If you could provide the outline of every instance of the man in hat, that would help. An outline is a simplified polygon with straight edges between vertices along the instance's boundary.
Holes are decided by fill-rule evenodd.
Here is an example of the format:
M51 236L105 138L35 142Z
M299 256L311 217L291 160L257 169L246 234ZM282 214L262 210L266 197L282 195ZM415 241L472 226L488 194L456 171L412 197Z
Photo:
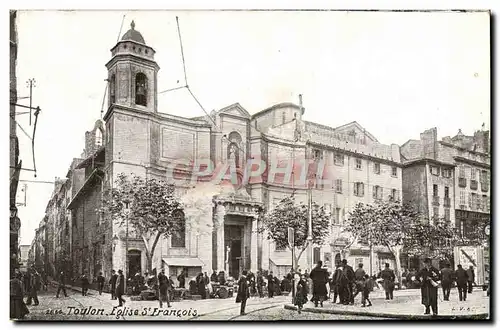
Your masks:
M449 301L449 297L453 280L453 270L449 267L451 267L450 263L446 262L445 266L441 271L441 284L443 292L443 300L445 301Z
M169 278L165 275L165 269L162 269L160 275L159 273L158 278L160 293L160 298L162 301L166 300L167 302L167 306L171 308L170 301L169 292L170 286L170 282Z
M393 295L395 284L394 286L395 276L394 271L391 269L389 263L385 263L385 269L381 271L380 276L383 280L383 284L385 292L386 300L393 300Z
M342 260L343 275L345 282L342 282L343 290L345 295L344 298L345 299L344 304L349 304L353 305L354 303L354 297L353 292L355 281L355 274L353 268L349 265L348 264L346 259Z
M312 300L317 308L319 302L322 308L323 306L323 302L326 298L328 294L327 291L326 284L328 281L328 272L322 268L322 261L320 260L310 274L310 277L313 283L313 296Z
M459 295L459 301L466 301L467 295L467 287L468 277L467 272L461 267L463 266L459 264L455 273L455 280L456 282Z
M116 273L114 269L113 268L111 277L109 281L111 293L111 298L112 300L116 300L116 287L118 276Z
M473 284L475 284L475 278L474 269L472 265L471 265L467 271L468 279L468 293L471 294L473 290Z
M58 277L58 290L57 288L56 298L59 298L59 293L62 291L65 297L69 296L67 294L65 284L66 286L66 278L64 272L61 271Z
M438 290L439 272L436 268L432 266L431 259L427 257L424 261L424 266L417 274L417 278L421 284L421 293L422 297L421 302L425 307L425 314L430 314L431 307L434 316L438 315Z
M118 274L116 284L116 294L115 294L119 301L119 307L123 306L123 305L126 301L122 297L125 291L125 281L124 276L122 270L118 270Z
M245 315L245 311L246 303L247 300L250 296L249 287L247 279L247 272L246 270L242 272L242 275L238 282L238 288L236 300L236 303L241 303L240 308L240 315Z

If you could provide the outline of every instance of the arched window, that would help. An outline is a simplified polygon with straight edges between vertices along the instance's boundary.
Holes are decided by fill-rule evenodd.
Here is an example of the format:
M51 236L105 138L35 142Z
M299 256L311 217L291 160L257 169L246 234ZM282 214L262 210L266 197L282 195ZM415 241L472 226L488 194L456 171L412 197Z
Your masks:
M103 133L101 129L99 127L95 132L95 143L98 147L102 146L103 140Z
M110 79L109 82L109 91L110 99L109 97L110 105L111 105L115 103L116 101L116 96L115 98L116 90L116 79L115 74L113 74Z
M147 78L145 74L143 73L139 73L136 75L135 84L135 94L136 92L135 100L136 98L135 102L138 106L139 105L147 106Z
M184 248L186 245L186 236L185 217L184 213L181 211L179 211L174 214L174 217L175 227L171 237L171 246L173 247L180 248Z

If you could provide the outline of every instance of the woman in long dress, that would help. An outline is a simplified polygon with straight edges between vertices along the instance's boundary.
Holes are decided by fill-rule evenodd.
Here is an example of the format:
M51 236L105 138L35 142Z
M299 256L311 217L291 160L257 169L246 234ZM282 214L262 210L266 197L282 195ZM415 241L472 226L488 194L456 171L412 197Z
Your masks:
M298 308L298 313L300 314L304 304L307 303L308 299L307 297L308 291L308 286L304 274L302 274L298 283L297 284L297 289L295 297L294 303Z

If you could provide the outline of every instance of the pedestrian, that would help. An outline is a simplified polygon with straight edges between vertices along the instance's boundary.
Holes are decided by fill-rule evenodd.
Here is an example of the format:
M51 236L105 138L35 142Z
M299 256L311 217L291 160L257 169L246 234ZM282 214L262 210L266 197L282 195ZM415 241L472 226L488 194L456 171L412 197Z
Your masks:
M364 282L364 277L366 274L363 268L363 264L361 263L358 264L358 269L356 270L354 274L355 280L355 289L353 297L354 300L356 297L360 292L363 293L363 292L362 282Z
M246 303L247 299L250 297L249 286L247 279L247 271L243 271L241 276L238 282L238 290L236 299L236 303L241 303L240 308L240 315L246 315L245 311Z
M362 306L360 307L368 307L372 306L372 304L369 298L370 293L373 289L374 284L373 283L374 281L369 275L365 274L363 278L360 282L359 284L361 288L362 294ZM366 305L366 300L368 303L368 305Z
M473 290L473 284L475 284L475 275L474 270L472 264L467 271L468 279L468 283L467 281L468 287L468 293L471 294Z
M468 274L467 273L462 267L463 266L459 264L458 266L457 264L457 269L455 272L455 280L456 282L459 295L459 301L466 301L467 295Z
M166 301L167 303L168 307L171 307L170 303L169 290L170 282L168 278L165 274L165 268L164 270L163 268L158 276L158 280L160 293L160 297L161 301Z
M342 259L343 274L345 278L341 282L342 286L343 284L344 298L344 304L349 304L354 305L353 285L354 287L355 277L353 268L349 265L348 264L346 259Z
M48 289L48 282L47 275L45 271L42 271L41 276L44 289L44 291L47 291Z
M248 269L247 278L249 284L250 292L251 296L255 296L256 295L256 291L255 274L249 270Z
M39 289L41 285L41 281L40 276L34 267L30 269L30 283L29 287L28 298L26 304L27 306L31 305L33 299L33 301L35 306L39 305L39 302L37 294Z
M256 283L257 289L258 294L260 298L262 298L264 297L263 290L264 283L264 279L262 275L262 272L259 270L257 273Z
M269 298L273 298L274 296L274 278L272 270L267 277L268 296Z
M213 282L218 282L218 278L216 270L213 270L213 272L211 276L210 277L210 281Z
M200 272L196 278L196 282L198 294L200 295L202 299L206 299L206 287L203 275L204 274Z
M332 302L336 304L337 297L339 297L339 303L343 302L342 301L342 296L340 293L340 287L342 274L342 270L340 264L336 264L336 268L332 276L330 287L333 288L334 297Z
M111 300L115 300L117 299L116 292L116 287L118 276L113 268L111 277L109 281L111 294Z
M385 269L381 271L380 276L383 280L383 285L385 292L386 300L393 300L393 294L395 285L394 283L395 279L395 275L393 270L390 267L389 263L385 263Z
M99 275L97 276L97 280L99 295L102 295L102 292L104 288L105 279L102 272L99 272Z
M301 274L300 279L297 284L297 288L294 303L297 307L299 315L300 314L304 304L306 304L308 300L307 296L308 294L307 285L305 277L305 275Z
M29 312L29 311L25 304L23 299L24 297L22 278L21 272L16 268L12 277L10 281L10 319L23 319Z
M56 295L56 298L59 298L59 294L62 289L63 292L65 297L68 297L65 286L66 284L66 277L64 273L64 272L61 271L58 278L58 287Z
M322 268L322 262L323 261L319 260L315 268L310 272L310 277L313 283L313 287L312 292L313 296L311 301L314 302L315 307L318 307L318 301L323 308L323 302L326 298L328 294L327 291L326 284L328 281L328 274L326 269Z
M425 314L430 314L431 307L434 316L438 315L438 289L437 289L439 278L439 272L436 268L432 266L430 257L424 260L424 267L418 272L417 277L421 284L421 293L422 297L421 302L425 307Z
M280 288L281 292L289 292L291 291L291 287L290 282L287 277L288 276L283 276L283 280L282 278Z
M181 273L179 274L177 278L179 282L179 288L183 288L184 290L185 286L185 280L186 278L185 269L182 269Z
M444 267L441 271L441 283L443 294L443 300L445 301L449 301L449 298L452 284L453 280L453 270L450 268L451 266L449 262L447 262Z
M85 273L81 276L81 280L82 294L84 296L86 296L88 291L89 284L89 280Z
M402 281L401 285L402 283L402 288L404 289L408 288L408 283L407 278L409 274L408 270L405 268L404 267L402 274L401 281Z
M274 276L273 280L275 293L278 297L279 296L281 295L281 288L280 283L281 283L279 279L277 278L279 277Z
M125 291L125 279L122 270L118 270L118 273L117 278L115 284L116 282L115 298L116 296L119 302L118 308L119 307L121 307L126 302L124 298L122 297Z

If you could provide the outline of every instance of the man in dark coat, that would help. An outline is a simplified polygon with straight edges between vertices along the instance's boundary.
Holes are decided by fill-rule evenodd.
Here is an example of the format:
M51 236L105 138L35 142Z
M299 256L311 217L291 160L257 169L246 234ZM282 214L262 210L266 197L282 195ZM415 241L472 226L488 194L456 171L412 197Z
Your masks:
M467 269L468 281L468 292L469 294L472 293L473 289L473 285L475 282L475 276L473 266L470 266L468 270Z
M461 267L463 266L459 264L456 271L455 272L455 278L459 295L459 301L466 301L467 295L467 291L468 275L466 271Z
M185 280L186 278L185 269L183 269L180 274L179 274L177 278L179 282L179 288L185 288Z
M218 277L216 271L217 270L213 270L213 272L210 278L210 281L213 282L218 282Z
M383 284L385 292L386 300L393 300L394 285L395 277L394 271L390 269L390 267L389 263L385 263L385 269L381 271L380 276L383 280Z
M258 270L257 275L256 281L257 291L258 293L260 298L262 298L264 297L263 290L264 283L264 279L260 270L259 272Z
M353 297L354 299L358 294L359 292L363 293L363 292L364 277L366 274L363 268L363 264L361 262L358 266L358 268L355 272L355 291Z
M69 296L67 294L65 284L66 286L66 278L64 272L60 272L59 276L58 277L58 287L56 295L56 298L58 298L61 290L63 291L65 297Z
M160 299L163 301L167 300L166 301L169 308L170 306L169 288L170 284L169 278L165 275L165 271L163 268L158 276L158 280L160 293Z
M39 302L37 294L41 286L41 280L40 276L34 267L30 271L30 285L26 305L31 305L33 299L34 303L34 307L35 306L39 305Z
M241 277L238 282L238 290L236 299L236 303L241 303L240 311L240 315L245 315L245 311L246 303L247 299L250 297L249 286L247 279L247 271L243 271Z
M99 274L96 279L98 286L99 295L101 295L104 288L105 279L102 272L99 272Z
M23 319L25 315L29 313L29 311L25 304L23 300L24 293L23 290L22 275L17 267L14 271L14 275L10 281L10 319Z
M323 306L323 302L328 295L326 287L326 283L328 282L328 274L326 269L322 268L322 261L320 260L310 274L310 277L313 283L313 295L312 300L317 308L319 302L322 308Z
M118 276L115 271L116 270L112 270L112 274L110 279L109 281L111 292L111 298L112 300L116 300L116 287Z
M421 302L425 307L425 314L430 314L430 309L432 308L433 315L438 315L438 287L437 289L439 278L439 272L436 268L431 265L431 259L427 258L424 261L424 267L418 272L417 277L421 284L421 292L422 298Z
M116 285L115 296L118 298L119 302L119 307L123 306L123 305L126 301L122 297L125 291L125 279L122 270L118 270L118 275L116 281Z
M453 271L450 267L452 266L448 263L446 263L444 268L442 269L441 270L441 284L443 292L443 300L445 301L449 301L449 297L453 280Z
M248 280L251 296L253 296L256 294L256 290L255 275L253 272L249 271L248 270L247 277L247 282Z
M85 273L81 276L81 277L82 295L85 296L87 295L89 286L89 280Z
M273 272L271 271L267 277L268 296L269 298L273 298L274 296L274 288L275 286Z
M349 265L348 264L346 259L342 260L343 275L343 279L341 280L342 290L344 291L345 297L345 301L342 302L345 304L349 304L353 305L354 301L353 288L355 280L355 276L353 268Z
M342 274L342 270L340 264L337 264L330 283L330 286L333 291L334 295L333 299L333 303L335 303L337 299L338 296L339 298L339 304L342 303L342 297L343 297L341 293L340 288Z

